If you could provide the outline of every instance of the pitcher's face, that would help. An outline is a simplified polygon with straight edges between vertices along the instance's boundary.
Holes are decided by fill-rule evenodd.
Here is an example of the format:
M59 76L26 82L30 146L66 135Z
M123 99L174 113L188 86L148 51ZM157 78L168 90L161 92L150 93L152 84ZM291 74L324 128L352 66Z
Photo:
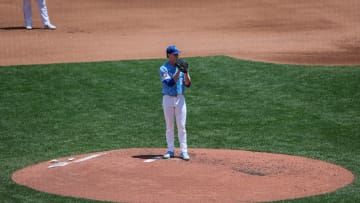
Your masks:
M179 55L177 54L168 54L168 59L170 64L173 65L174 65L177 60L179 57Z

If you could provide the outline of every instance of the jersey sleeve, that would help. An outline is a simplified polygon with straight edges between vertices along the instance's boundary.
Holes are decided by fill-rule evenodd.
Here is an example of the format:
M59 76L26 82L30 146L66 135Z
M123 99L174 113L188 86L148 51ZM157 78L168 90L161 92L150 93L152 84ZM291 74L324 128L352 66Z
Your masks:
M161 82L165 82L163 81L171 79L170 75L169 75L167 70L163 65L160 69L160 76Z
M184 86L189 88L191 85L191 81L187 86L185 83L185 77L183 81Z
M170 87L174 86L175 85L175 81L173 79L169 74L166 68L162 66L160 69L160 74L161 82Z

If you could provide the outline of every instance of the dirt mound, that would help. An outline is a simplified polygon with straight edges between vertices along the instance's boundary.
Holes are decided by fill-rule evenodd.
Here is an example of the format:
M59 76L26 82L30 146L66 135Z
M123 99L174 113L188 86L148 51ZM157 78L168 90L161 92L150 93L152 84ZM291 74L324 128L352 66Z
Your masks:
M322 194L334 191L351 183L354 178L353 174L344 168L325 162L301 157L277 154L232 150L190 149L191 161L184 161L179 158L175 158L168 160L161 159L161 155L166 149L123 149L112 151L74 156L75 160L69 161L69 157L60 158L58 163L45 162L20 170L13 174L13 180L18 183L41 191L68 196L100 200L105 200L121 202L170 202L220 202L257 202L290 199Z

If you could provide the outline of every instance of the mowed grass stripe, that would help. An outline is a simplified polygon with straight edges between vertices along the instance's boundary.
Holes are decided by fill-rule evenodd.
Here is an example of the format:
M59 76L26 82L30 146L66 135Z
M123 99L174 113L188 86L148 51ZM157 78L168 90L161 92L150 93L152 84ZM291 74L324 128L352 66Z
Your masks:
M11 174L16 170L28 165L58 157L83 153L123 148L142 147L165 147L165 127L161 105L159 68L165 59L155 60L126 61L0 67L0 199L5 202L92 202L92 201L61 197L37 192L14 184L11 180ZM292 154L323 160L341 165L352 171L357 177L360 173L360 133L360 67L330 67L283 65L244 61L226 57L209 57L187 58L190 64L192 82L192 87L185 92L188 110L187 126L189 147L237 149ZM357 178L354 183L347 187L333 193L288 202L355 202L360 200L360 185Z

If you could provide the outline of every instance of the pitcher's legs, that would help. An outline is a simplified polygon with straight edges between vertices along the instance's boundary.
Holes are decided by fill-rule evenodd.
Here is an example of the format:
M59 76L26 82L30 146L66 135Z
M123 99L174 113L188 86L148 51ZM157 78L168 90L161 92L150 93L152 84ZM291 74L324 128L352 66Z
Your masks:
M26 27L30 26L31 28L32 24L32 15L31 0L23 0L23 10L25 23Z
M174 121L175 111L173 103L173 98L169 96L165 95L163 97L163 109L165 118L166 126L166 138L168 149L168 151L174 152Z
M39 9L41 18L44 25L49 25L51 24L50 21L48 13L46 4L46 0L35 0L37 1L38 9Z
M179 96L178 96L175 107L175 111L177 127L178 131L178 137L180 145L180 148L181 152L187 152L187 139L186 126L185 128L186 122L186 113L187 115L186 104L185 99L183 95Z

